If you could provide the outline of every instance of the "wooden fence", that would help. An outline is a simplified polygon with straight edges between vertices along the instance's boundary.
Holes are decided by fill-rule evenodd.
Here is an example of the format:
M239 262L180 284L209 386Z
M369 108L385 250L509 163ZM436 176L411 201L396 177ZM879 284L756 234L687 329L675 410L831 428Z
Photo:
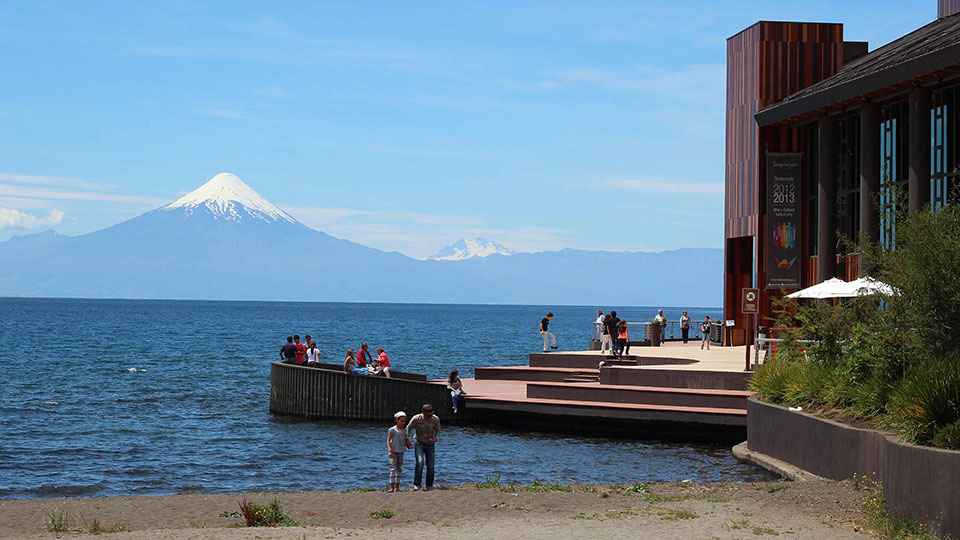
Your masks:
M353 375L334 370L315 368L272 362L271 370L270 413L282 415L292 415L314 419L333 419L375 421L393 421L394 412L402 410L410 417L419 412L424 403L431 403L439 415L451 410L451 397L444 384L394 378Z

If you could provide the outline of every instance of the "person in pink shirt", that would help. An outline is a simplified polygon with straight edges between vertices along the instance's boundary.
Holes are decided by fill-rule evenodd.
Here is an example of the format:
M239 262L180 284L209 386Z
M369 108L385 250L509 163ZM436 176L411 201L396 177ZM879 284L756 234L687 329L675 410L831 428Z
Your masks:
M383 348L378 347L376 350L378 354L376 361L377 367L375 371L375 374L383 373L384 376L390 378L390 362L388 357L386 353Z

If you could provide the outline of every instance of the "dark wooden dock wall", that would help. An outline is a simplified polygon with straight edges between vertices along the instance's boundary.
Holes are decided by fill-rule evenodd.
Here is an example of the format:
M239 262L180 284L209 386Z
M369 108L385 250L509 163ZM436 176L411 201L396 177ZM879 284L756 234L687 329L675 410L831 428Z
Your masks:
M370 377L346 374L338 371L305 367L273 362L271 368L270 413L282 415L292 415L313 419L330 419L376 421L393 421L394 412L402 410L410 417L419 412L424 403L432 403L439 416L450 417L451 401L449 393L444 384L380 377Z

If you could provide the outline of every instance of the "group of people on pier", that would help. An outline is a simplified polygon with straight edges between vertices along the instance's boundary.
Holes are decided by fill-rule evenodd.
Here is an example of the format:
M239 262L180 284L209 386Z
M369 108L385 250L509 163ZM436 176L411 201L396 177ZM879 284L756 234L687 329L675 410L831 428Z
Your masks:
M368 344L364 342L356 351L349 349L346 354L343 366L344 372L363 376L380 375L390 378L390 360L384 349L379 346L376 350L377 357L373 357L369 350ZM280 349L280 355L284 363L312 367L320 367L322 354L319 350L315 342L308 333L302 342L299 335L288 336L285 343Z
M626 320L618 318L616 310L604 315L602 310L598 309L595 324L595 337L601 340L601 354L608 351L619 360L625 354L629 354L630 345L629 330ZM661 342L665 340L665 331L668 321L663 313L663 309L659 309L657 315L652 319L650 324L656 326L651 330L659 333ZM689 334L692 322L687 311L683 310L679 321L682 341L686 345L689 341ZM710 346L711 321L709 316L705 316L700 325L700 330L702 335L701 350L705 347L709 350Z

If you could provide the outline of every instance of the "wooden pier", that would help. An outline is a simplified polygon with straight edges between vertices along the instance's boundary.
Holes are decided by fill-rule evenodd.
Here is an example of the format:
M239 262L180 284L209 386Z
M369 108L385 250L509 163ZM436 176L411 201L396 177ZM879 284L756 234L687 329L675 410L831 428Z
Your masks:
M465 405L457 415L452 414L450 396L443 380L427 380L423 375L395 373L393 378L359 376L343 373L340 367L333 364L312 368L274 362L271 368L271 413L314 418L377 421L391 421L395 410L417 413L423 403L432 403L445 422L501 425L518 429L588 432L639 437L743 440L747 422L748 374L742 371L744 352L742 346L699 350L699 344L666 343L662 346L632 349L633 355L617 360L595 351L532 353L527 366L476 367L474 379L464 379Z

